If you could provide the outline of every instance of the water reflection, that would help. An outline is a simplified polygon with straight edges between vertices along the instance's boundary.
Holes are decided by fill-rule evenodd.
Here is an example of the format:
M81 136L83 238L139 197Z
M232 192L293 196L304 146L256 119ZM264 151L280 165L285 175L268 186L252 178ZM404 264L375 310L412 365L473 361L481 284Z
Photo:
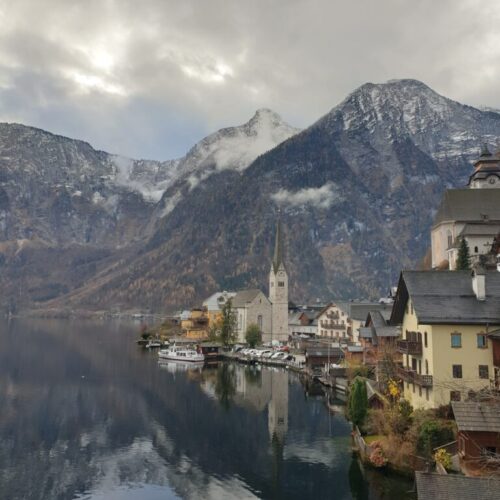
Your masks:
M206 368L158 363L156 354L138 349L133 343L137 326L127 324L60 321L15 321L0 327L0 499L80 499L233 498L362 498L353 485L348 424L341 415L331 415L325 408L324 397L306 397L300 380L284 371L227 364ZM366 485L365 475L354 481Z

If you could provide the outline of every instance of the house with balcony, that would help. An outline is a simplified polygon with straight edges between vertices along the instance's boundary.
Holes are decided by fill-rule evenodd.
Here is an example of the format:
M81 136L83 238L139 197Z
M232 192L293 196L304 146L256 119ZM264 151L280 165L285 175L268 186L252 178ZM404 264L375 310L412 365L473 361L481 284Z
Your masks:
M493 358L493 341L489 334L495 332L500 324L500 272L486 271L478 267L473 271L402 271L389 324L401 326L402 338L396 342L398 349L403 356L403 366L398 371L404 385L404 397L416 408L434 408L455 401L465 400L473 393L495 386L495 372Z
M351 334L351 329L349 320L346 312L337 305L333 303L330 303L317 314L317 337L324 338L333 339L337 342L343 341L347 342Z

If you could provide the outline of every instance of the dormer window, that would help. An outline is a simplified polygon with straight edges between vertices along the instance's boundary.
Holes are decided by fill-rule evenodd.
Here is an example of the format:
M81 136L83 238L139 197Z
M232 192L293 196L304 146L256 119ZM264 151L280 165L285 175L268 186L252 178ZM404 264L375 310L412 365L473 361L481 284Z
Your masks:
M284 281L278 281L278 287L284 287L285 285Z

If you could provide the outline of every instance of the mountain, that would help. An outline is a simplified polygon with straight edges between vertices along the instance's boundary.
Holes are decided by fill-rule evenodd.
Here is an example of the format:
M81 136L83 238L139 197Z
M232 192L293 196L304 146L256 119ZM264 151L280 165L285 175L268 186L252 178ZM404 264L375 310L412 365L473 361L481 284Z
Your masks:
M0 124L0 284L0 304L23 306L40 303L83 286L101 267L114 266L126 256L139 251L156 219L169 212L157 204L166 189L178 182L186 182L191 186L215 172L226 169L243 170L259 155L297 132L271 110L259 110L249 122L241 126L224 129L204 139L182 158L164 162L132 159L95 150L87 143L62 137L37 129L16 124Z
M399 80L381 84L364 84L310 127L292 136L245 167L219 168L211 155L210 165L196 173L194 183L188 166L165 191L156 209L147 239L140 249L124 258L121 263L104 268L83 286L48 304L54 307L86 305L95 308L102 304L160 309L192 304L217 289L234 289L246 286L266 286L277 208L281 207L287 250L286 261L290 276L291 298L297 301L318 297L377 297L393 284L400 269L413 266L424 254L429 245L429 229L444 188L465 185L482 140L494 144L500 135L500 115L461 104L441 96L422 83L414 80ZM194 157L199 145L190 152Z

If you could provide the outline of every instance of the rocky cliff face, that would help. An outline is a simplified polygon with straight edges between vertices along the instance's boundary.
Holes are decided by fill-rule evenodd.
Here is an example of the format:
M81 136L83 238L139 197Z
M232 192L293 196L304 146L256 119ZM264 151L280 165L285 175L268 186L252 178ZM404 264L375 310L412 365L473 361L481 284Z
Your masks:
M4 241L11 243L22 238L29 247L39 237L59 251L72 241L83 255L90 249L92 266L80 275L79 281L53 291L54 300L37 302L44 306L172 308L193 303L216 290L266 285L277 206L282 208L292 300L318 297L376 297L393 282L401 267L410 267L424 255L429 243L429 226L444 188L465 184L481 141L495 143L500 134L500 114L465 106L437 94L419 81L401 80L379 85L364 84L312 126L299 133L269 110L261 110L245 125L219 131L200 142L182 159L163 163L126 160L94 151L86 144L55 137L44 146L43 165L25 170L25 157L35 165L34 157L40 157L40 142L1 139L0 160L12 166L5 170L2 162L0 185L0 206ZM10 205L22 171L23 206ZM26 233L26 213L36 230ZM61 172L68 172L68 180L62 183ZM69 153L60 143L70 141ZM11 259L3 269L12 269ZM14 155L7 151L23 149Z

